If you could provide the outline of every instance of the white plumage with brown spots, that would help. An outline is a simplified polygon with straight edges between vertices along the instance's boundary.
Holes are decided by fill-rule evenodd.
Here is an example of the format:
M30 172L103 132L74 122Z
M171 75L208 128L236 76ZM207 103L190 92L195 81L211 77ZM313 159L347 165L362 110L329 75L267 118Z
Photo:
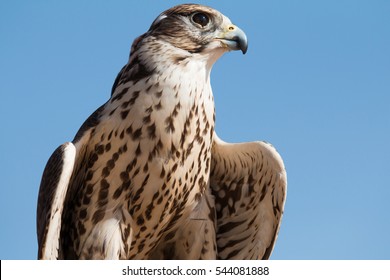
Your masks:
M206 6L187 4L173 7L159 15L146 33L137 38L132 45L129 61L122 69L114 82L111 98L86 120L71 143L64 144L55 151L47 163L41 182L37 209L38 258L43 259L264 259L270 256L279 230L286 194L286 174L281 157L272 146L263 142L228 144L219 139L214 132L215 113L213 96L210 83L210 72L217 59L227 51L240 50L245 53L247 49L247 41L245 33L219 12Z

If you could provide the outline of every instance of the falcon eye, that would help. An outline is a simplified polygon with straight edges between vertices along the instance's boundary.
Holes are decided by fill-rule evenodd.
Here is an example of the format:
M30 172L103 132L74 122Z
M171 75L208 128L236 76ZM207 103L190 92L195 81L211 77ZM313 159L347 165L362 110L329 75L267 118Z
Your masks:
M203 13L196 13L192 15L192 20L193 22L198 24L202 26L203 27L205 27L209 22L210 21L209 16Z

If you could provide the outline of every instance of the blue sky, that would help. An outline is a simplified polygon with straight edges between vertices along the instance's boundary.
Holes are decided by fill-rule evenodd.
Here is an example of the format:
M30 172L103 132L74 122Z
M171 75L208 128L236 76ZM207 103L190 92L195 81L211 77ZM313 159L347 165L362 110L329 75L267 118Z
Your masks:
M383 0L363 1L344 0L312 1L199 1L221 11L246 32L250 48L245 56L238 52L225 54L214 66L211 79L216 103L217 120L216 129L221 138L230 142L265 140L274 144L284 159L288 174L288 194L284 219L272 259L390 259L390 221L388 217L390 187L390 2ZM127 62L130 46L135 37L145 32L158 13L182 1L16 1L0 1L0 117L2 121L0 144L0 172L2 178L0 188L0 259L35 259L37 251L35 220L37 194L42 173L47 160L57 146L72 139L82 123L92 112L109 98L112 84L121 67Z

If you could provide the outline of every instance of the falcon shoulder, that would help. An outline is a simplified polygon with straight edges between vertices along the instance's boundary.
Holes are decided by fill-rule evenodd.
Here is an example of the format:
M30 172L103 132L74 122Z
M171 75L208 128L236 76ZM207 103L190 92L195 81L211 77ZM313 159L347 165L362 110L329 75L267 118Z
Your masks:
M273 249L278 234L285 203L287 183L287 178L283 162L279 154L270 144L263 142L258 142L231 144L223 142L215 135L212 153L211 188L215 199L217 218L217 243L219 259L268 259Z

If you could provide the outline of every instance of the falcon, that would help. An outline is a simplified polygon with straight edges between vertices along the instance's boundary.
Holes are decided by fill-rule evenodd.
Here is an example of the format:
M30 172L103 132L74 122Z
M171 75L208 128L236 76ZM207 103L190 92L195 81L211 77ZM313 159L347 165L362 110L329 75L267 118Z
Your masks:
M220 12L202 5L188 4L172 7L158 16L148 31L133 41L128 62L119 73L113 85L110 99L93 113L83 124L72 141L59 146L49 159L43 173L39 192L37 214L38 259L266 259L270 257L278 234L286 196L286 174L282 158L271 145L265 142L230 144L219 139L215 132L215 113L213 96L210 84L210 72L217 59L226 52L236 50L247 51L247 39L245 33Z

